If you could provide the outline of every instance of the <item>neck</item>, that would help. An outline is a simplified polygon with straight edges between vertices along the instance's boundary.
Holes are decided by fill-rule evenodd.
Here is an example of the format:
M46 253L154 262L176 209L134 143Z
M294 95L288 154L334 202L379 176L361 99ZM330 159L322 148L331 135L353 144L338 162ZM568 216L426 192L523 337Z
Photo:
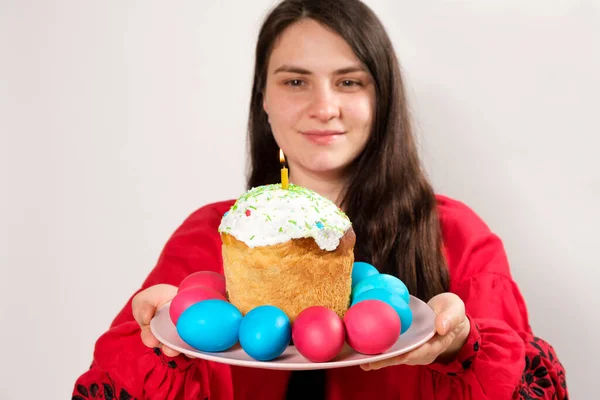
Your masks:
M319 194L331 200L339 207L345 193L346 179L343 175L335 172L317 173L305 170L298 166L290 166L290 182L314 191Z

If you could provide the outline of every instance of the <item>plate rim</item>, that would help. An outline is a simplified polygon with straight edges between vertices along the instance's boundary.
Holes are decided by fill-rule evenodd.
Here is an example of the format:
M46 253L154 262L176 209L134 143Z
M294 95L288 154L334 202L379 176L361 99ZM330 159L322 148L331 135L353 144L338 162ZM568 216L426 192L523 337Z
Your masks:
M435 323L435 313L428 304L410 294L411 302L416 301L427 307L434 318L431 331L422 338L409 346L400 349L379 354L357 359L322 362L290 363L284 363L273 360L268 361L248 360L243 360L224 357L219 355L220 353L203 352L196 350L190 350L170 343L157 331L156 326L158 319L157 317L159 313L167 313L171 302L165 304L159 308L150 323L150 330L159 342L191 358L201 359L229 365L245 367L278 370L303 370L330 369L355 366L381 361L401 355L411 351L429 341L436 334ZM239 347L239 341L234 345ZM343 346L348 346L347 341ZM294 347L292 344L287 347Z

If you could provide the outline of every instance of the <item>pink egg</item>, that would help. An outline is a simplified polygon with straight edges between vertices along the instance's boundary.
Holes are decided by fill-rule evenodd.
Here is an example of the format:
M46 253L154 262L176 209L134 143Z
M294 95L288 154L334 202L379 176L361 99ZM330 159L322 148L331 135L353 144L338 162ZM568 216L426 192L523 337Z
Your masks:
M345 313L344 320L348 344L356 351L363 354L371 355L383 353L395 344L400 334L401 328L400 318L394 308L382 301L376 300L365 300L354 305Z
M292 338L295 346L299 353L312 362L325 362L329 361L337 356L343 348L345 337L343 322L337 314L332 310L326 307L320 306L313 306L302 311L297 317L292 326Z
M178 292L171 302L169 312L170 317L173 324L177 325L177 322L181 314L192 305L204 300L215 299L227 301L225 297L220 293L210 288L201 286L193 286Z
M178 291L182 291L190 287L197 286L202 286L210 288L220 293L224 296L226 296L226 290L225 277L221 274L211 271L198 271L200 272L193 273L186 277L181 283L179 287Z

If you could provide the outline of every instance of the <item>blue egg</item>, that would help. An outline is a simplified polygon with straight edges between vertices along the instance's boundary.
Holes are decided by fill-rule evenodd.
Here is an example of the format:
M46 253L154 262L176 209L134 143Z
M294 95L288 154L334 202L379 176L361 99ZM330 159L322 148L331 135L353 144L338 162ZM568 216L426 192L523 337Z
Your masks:
M398 294L386 289L382 289L373 289L365 291L356 296L352 303L352 305L365 300L380 300L392 306L399 316L401 323L401 333L403 333L411 327L413 320L413 315L412 311L406 302Z
M370 276L379 274L379 271L372 265L368 263L364 262L354 262L352 270L352 288L362 280Z
M274 306L269 305L265 305L254 308L246 314L241 323L239 333L240 344L246 353L255 359L261 361L266 361L274 359L283 353L289 344L291 337L291 324L287 315L280 309Z
M185 310L180 316L176 324L177 331L182 340L195 349L208 352L218 352L226 350L230 348L238 342L239 329L242 319L242 315L238 309L230 303L222 300L208 299L194 304Z
M410 299L408 289L402 281L396 277L386 274L378 274L369 276L360 281L352 290L352 298L353 300L360 294L368 290L375 289L386 289L396 293L409 305Z

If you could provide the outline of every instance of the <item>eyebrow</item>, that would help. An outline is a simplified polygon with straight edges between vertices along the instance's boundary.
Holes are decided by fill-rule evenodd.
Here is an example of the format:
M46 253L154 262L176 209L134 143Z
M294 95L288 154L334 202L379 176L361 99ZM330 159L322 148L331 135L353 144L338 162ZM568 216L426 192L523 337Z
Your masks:
M310 75L313 73L306 69L294 66L288 65L282 65L274 71L274 74L281 72L295 73L303 75ZM365 68L359 65L355 65L353 66L345 67L334 71L334 75L340 75L355 72L366 72Z

